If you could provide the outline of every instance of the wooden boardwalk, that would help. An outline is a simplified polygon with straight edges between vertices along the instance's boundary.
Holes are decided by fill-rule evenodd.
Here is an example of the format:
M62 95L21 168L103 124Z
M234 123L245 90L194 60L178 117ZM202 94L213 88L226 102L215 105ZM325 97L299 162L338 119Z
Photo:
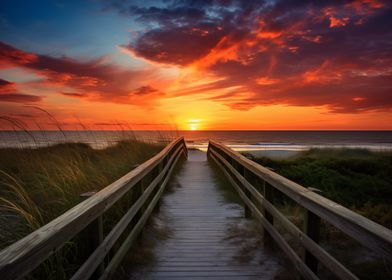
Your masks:
M64 245L71 240L80 240L74 244L91 252L86 260L81 264L64 259L65 269L69 271L70 277L58 274L60 278L76 280L95 279L124 279L140 279L291 279L297 275L309 280L325 279L329 279L330 273L341 279L359 280L360 279L319 244L321 222L326 222L381 257L385 261L392 262L392 231L260 165L216 141L209 140L208 154L211 161L207 161L206 153L198 151L189 151L189 159L178 165L180 158L186 158L188 152L183 136L171 142L159 153L98 192L92 195L47 224L0 251L0 279L8 280L21 279L38 271L41 276L52 271L41 265L51 258L58 265L55 253L69 247ZM298 227L280 211L279 206L275 198L277 192L304 208L303 227ZM103 229L103 216L117 205L128 206L120 220L106 234ZM285 254L286 258L271 255L264 249L272 240ZM144 227L158 202L161 202L161 211L153 215L150 226ZM229 202L227 195L233 188L237 192L232 196L242 203ZM143 230L143 237L140 246L131 246ZM290 261L295 270L287 270L286 260ZM246 214L254 219L244 219L243 203ZM329 271L318 270L319 263ZM217 180L217 173L228 180ZM291 242L298 244L301 248L292 248ZM155 259L149 262L153 250ZM176 167L180 170L172 177ZM269 236L261 241L261 235ZM212 166L219 167L216 173ZM122 262L122 269L117 268Z
M169 237L158 242L154 251L156 259L153 265L134 270L131 279L265 279L273 279L281 268L281 260L264 253L262 248L254 236L244 237L243 231L235 233L237 229L251 228L253 224L251 220L244 219L243 206L227 201L212 168L211 163L207 161L206 153L199 151L189 151L189 156L187 161L183 163L177 175L171 181L169 186L173 190L163 196L160 211L154 218L166 224L170 231ZM227 187L232 188L229 184Z

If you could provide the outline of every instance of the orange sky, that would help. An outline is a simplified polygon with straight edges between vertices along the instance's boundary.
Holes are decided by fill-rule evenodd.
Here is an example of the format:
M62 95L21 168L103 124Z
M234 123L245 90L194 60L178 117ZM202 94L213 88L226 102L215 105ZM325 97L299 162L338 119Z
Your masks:
M31 129L55 129L59 123L63 129L129 129L234 130L325 129L329 130L370 129L392 129L392 54L388 43L392 38L392 34L388 27L391 22L391 6L381 1L358 0L338 2L291 5L281 0L267 6L233 1L227 10L217 4L196 4L190 1L163 8L164 2L152 1L151 6L142 6L129 9L109 4L96 17L113 17L112 21L132 18L133 23L125 21L126 31L122 42L101 46L103 55L94 56L77 53L77 47L66 47L68 55L50 52L38 44L20 43L14 35L21 32L6 26L3 38L10 38L0 43L0 91L1 129L12 129L17 119ZM10 16L6 19L12 24L17 21ZM40 11L33 20L43 17ZM41 108L56 118L57 123ZM53 40L44 41L50 46ZM156 6L153 14L150 8ZM213 14L206 12L215 9ZM102 32L102 36L111 36Z

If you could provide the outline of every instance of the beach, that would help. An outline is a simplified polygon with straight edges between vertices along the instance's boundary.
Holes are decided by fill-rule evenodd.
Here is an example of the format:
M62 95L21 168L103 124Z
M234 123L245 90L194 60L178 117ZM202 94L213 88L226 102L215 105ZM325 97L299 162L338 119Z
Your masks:
M114 145L120 140L135 139L155 143L166 143L179 136L184 136L187 147L207 151L209 139L221 142L236 151L251 154L256 157L266 156L279 159L293 157L304 151L314 148L321 149L339 149L343 148L356 149L366 149L372 151L392 151L392 131L264 131L245 131L241 130L233 131L183 131L172 130L160 131L132 130L96 131L80 130L76 131L0 131L0 148L34 148L48 146L60 143L85 143L96 149L102 149Z

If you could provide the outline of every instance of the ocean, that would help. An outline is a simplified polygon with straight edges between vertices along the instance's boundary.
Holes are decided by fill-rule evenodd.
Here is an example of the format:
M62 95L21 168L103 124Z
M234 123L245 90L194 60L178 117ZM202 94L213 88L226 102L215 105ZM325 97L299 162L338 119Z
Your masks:
M29 147L39 147L68 142L81 142L86 143L97 149L101 149L114 144L120 140L134 138L146 141L155 142L166 142L178 136L184 136L189 147L206 150L209 138L222 142L234 149L240 151L248 151L263 155L267 155L272 152L276 154L278 150L286 156L292 154L312 148L362 148L377 151L392 151L392 131L149 131L90 131L84 130L82 131L0 131L0 148L16 147L20 148Z

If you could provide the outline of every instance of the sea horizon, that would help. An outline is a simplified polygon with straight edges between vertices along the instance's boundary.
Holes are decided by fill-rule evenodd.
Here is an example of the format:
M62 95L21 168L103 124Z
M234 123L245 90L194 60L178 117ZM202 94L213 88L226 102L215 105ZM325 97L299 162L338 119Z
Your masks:
M152 142L167 142L179 136L184 136L188 147L206 150L208 144L208 140L212 139L221 142L238 151L261 151L265 150L298 151L303 151L312 148L360 148L378 151L387 151L392 150L392 130L194 130L196 131L188 130L40 130L16 131L2 130L0 133L0 148L10 148L39 147L68 142L79 142L86 143L97 149L101 149L114 144L121 140L131 139L135 139Z

